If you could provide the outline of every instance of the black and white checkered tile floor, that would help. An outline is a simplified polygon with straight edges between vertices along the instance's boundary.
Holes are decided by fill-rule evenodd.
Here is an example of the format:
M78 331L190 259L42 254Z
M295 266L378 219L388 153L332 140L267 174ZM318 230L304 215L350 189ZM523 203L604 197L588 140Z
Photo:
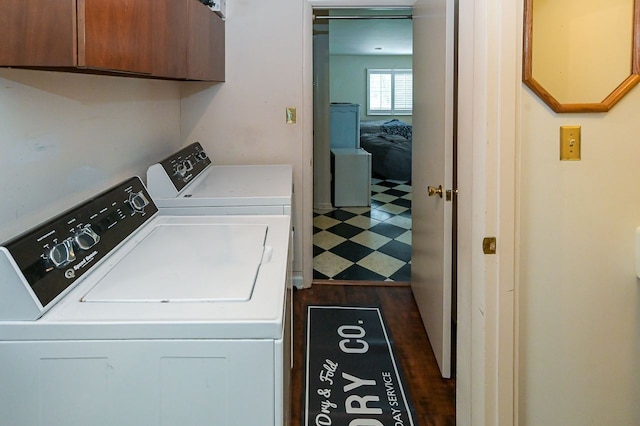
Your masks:
M335 280L394 281L409 282L411 273L411 185L406 182L372 179L372 188L371 207L348 207L329 210L314 210L314 279Z

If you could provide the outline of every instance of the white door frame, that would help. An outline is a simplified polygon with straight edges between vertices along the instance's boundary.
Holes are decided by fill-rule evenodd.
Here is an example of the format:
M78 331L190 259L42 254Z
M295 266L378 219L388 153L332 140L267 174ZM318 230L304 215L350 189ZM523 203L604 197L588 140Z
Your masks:
M457 419L462 424L483 425L518 425L517 412L518 377L517 372L517 229L519 222L517 203L519 124L519 90L521 86L522 0L460 0L459 76L458 179L461 192L458 201L458 340L458 355L458 372L462 362L469 362L467 374L471 407L460 407L465 401L457 400L457 413L471 416ZM484 255L481 244L485 237L497 237L497 254ZM458 389L458 396L466 390ZM455 383L460 388L461 379Z
M516 284L517 238L516 181L519 171L517 160L518 106L522 0L459 0L459 43L458 180L458 305L456 382L457 392L456 420L458 425L517 425L516 322ZM303 69L304 129L302 202L303 206L303 265L304 283L311 283L313 267L312 250L313 141L312 38L312 7L356 7L413 6L413 0L303 0ZM482 239L488 236L498 237L498 249L496 255L485 255L482 251Z

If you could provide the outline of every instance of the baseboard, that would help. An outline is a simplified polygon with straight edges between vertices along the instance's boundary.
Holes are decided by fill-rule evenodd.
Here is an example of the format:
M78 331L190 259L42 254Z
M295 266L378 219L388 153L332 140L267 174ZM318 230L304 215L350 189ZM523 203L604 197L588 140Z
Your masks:
M292 281L294 287L298 289L306 288L304 286L304 284L302 272L293 272Z
M331 210L334 208L332 204L330 203L321 203L316 206L314 206L314 209L321 210Z

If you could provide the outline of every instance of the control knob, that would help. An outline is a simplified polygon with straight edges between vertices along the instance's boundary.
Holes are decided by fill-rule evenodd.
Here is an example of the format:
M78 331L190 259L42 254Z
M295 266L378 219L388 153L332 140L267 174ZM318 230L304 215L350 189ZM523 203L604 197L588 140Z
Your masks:
M187 175L187 173L193 169L193 163L189 160L185 160L176 165L175 170L175 174L176 174L183 178Z
M142 191L135 193L131 193L129 197L129 203L135 212L143 212L145 207L150 203Z
M183 162L175 166L175 174L180 175L178 176L183 177L185 176L187 172L187 168L184 162Z
M48 257L56 268L63 268L75 260L76 258L75 252L73 246L73 241L70 237L62 242L55 245L51 249L49 253Z
M198 155L196 155L199 160L206 160L207 158L207 154L203 151L201 151L196 154Z
M87 224L74 236L74 240L78 247L83 250L87 250L96 245L100 241L100 237L91 227L91 225Z

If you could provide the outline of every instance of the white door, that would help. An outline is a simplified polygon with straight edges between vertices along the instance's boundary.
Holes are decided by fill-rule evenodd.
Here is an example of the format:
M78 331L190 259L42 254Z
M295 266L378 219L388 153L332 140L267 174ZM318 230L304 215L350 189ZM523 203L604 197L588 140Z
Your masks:
M416 0L413 13L414 79L412 209L413 224L412 237L413 252L411 285L429 339L443 377L449 378L451 374L452 249L452 201L448 201L446 191L452 189L453 179L454 69L455 0ZM428 196L428 186L443 191Z

